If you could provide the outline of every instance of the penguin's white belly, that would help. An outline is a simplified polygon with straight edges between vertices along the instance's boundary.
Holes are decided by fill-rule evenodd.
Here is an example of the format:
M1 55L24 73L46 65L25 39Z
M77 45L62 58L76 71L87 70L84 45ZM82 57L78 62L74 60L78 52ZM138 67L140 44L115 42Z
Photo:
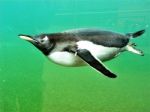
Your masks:
M51 61L57 64L65 66L81 66L86 65L86 63L76 55L65 51L64 52L62 51L60 52L55 52L51 53L48 57Z
M102 61L106 61L111 59L115 57L121 50L120 48L110 47L105 47L101 45L97 45L92 43L88 41L81 41L77 43L78 47L78 49L86 49L96 58L97 58ZM80 66L87 65L81 58L76 55L72 53L70 53L66 51L62 52L64 51L56 51L58 52L54 52L52 53L48 56L50 60L52 60L54 63L59 64L65 66Z
M121 50L122 52L123 48L121 49L122 48L111 47L107 47L100 45L95 44L89 41L79 41L78 43L77 41L78 48L81 49L86 49L91 52L92 55L96 58L100 59L102 61L106 61L111 59L117 56L120 52Z
M121 49L113 47L106 47L99 45L99 46L94 49L96 50L92 49L89 49L93 55L102 61L106 61L116 57L119 53L120 53Z

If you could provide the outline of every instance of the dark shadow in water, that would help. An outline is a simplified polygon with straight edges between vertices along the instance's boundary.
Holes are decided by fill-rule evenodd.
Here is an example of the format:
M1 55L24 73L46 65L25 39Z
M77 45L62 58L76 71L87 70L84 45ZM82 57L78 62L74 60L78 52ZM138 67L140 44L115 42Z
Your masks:
M1 69L0 80L0 112L41 112L42 100L42 76L41 78L42 72L42 63L37 63L35 62L39 60L34 59L26 58L26 54L22 54L21 49L12 48L15 49L15 52L13 52L9 50L11 48L5 48L5 52L0 56L1 66L0 64Z

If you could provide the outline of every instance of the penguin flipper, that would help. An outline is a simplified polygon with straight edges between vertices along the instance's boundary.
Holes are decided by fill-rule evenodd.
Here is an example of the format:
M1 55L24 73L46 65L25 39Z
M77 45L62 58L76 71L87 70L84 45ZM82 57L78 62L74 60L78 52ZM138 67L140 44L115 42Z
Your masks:
M85 49L78 49L77 51L77 55L92 67L98 71L102 73L108 77L112 78L116 78L117 76L105 67L102 62L97 60L90 52L91 51L89 51Z

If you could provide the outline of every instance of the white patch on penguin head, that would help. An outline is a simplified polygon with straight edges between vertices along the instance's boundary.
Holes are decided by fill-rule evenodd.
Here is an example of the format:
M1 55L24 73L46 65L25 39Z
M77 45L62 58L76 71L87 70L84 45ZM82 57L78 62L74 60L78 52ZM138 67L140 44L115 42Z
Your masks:
M49 40L47 36L46 35L43 39L44 41L48 41Z
M49 43L49 39L48 36L45 36L45 37L39 40L42 44L48 44Z

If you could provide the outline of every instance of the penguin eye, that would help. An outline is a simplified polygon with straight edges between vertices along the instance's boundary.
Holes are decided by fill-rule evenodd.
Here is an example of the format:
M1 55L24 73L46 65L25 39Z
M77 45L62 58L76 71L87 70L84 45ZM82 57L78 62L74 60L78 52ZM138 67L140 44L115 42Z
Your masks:
M42 44L44 41L45 40L41 40Z

